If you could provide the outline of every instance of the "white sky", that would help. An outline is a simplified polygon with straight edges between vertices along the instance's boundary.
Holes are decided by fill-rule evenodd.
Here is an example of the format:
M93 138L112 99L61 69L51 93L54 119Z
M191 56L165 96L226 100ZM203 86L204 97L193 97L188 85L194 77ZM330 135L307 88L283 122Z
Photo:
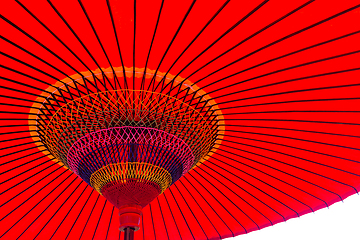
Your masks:
M319 210L314 213L310 213L302 216L299 218L291 219L286 222L277 224L266 228L233 238L227 238L230 240L316 240L360 240L360 195L353 195L344 200L344 202L339 202L332 205L327 210L327 208Z

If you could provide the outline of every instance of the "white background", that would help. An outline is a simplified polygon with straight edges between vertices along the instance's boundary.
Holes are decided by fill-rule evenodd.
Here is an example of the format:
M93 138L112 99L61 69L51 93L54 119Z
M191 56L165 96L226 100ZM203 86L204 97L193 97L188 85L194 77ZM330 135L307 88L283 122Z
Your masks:
M339 202L332 205L328 208L322 209L315 212L304 215L299 218L290 219L286 222L280 223L266 228L233 238L227 238L230 240L316 240L360 240L360 195L354 195L345 199L344 202Z

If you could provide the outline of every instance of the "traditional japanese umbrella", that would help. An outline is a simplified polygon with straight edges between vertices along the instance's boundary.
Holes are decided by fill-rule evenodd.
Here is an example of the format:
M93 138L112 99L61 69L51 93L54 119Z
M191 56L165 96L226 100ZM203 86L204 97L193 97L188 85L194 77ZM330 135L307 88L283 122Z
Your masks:
M359 26L360 6L359 1L230 1L167 1L163 0L107 1L17 1L3 0L0 4L1 54L0 93L1 190L1 239L119 239L122 232L127 239L219 239L246 233L326 207L357 192L360 188L359 125L360 83Z

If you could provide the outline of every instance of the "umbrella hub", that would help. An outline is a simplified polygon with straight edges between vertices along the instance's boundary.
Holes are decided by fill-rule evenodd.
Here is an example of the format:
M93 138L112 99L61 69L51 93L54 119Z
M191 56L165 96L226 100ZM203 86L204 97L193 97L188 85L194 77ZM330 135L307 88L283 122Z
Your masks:
M65 167L71 170L120 210L121 229L138 229L138 222L142 209L189 171L203 162L220 146L224 132L224 119L215 101L196 85L182 78L146 69L111 68L70 76L52 85L41 94L34 105L34 109L38 109L35 119L30 119L29 124L35 128L39 141L34 137L40 148L44 148Z

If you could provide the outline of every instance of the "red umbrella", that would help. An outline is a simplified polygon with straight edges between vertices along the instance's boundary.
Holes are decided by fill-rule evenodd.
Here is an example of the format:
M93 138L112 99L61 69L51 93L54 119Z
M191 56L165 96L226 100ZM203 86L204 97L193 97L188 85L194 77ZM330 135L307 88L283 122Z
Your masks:
M358 1L234 1L164 1L158 0L110 1L15 1L3 0L0 9L1 49L0 98L1 186L0 237L6 239L120 239L118 208L121 214L120 227L128 234L135 230L135 239L220 239L250 232L326 207L355 193L360 189L359 128L359 79L360 5Z

